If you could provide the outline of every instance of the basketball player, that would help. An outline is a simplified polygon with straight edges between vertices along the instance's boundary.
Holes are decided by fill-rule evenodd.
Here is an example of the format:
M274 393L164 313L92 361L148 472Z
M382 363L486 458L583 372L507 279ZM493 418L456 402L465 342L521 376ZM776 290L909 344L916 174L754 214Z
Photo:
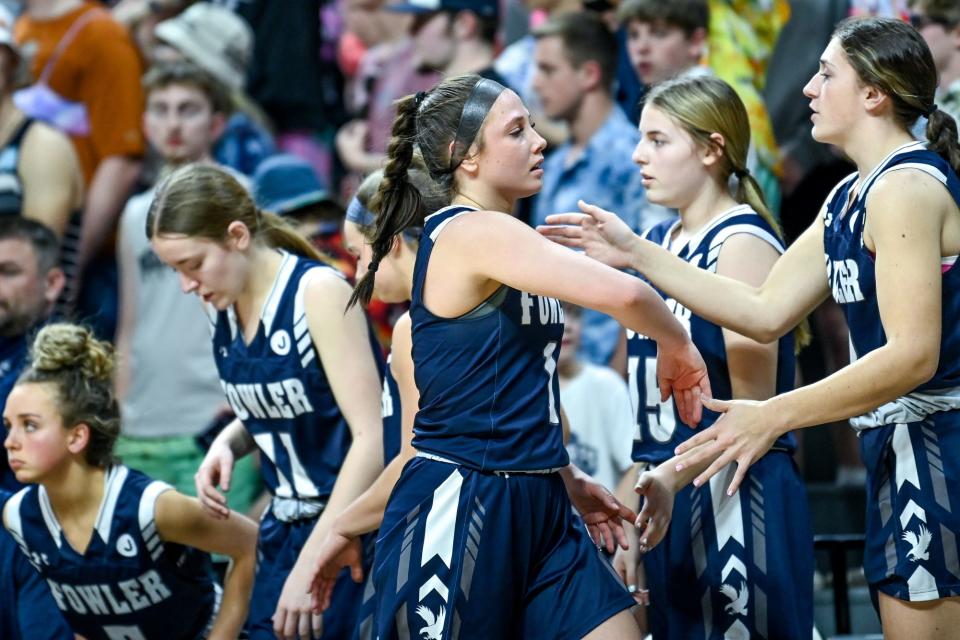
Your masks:
M707 388L704 365L685 332L654 291L636 279L544 242L527 226L506 214L518 198L534 194L541 187L544 141L531 127L528 113L515 93L490 80L470 74L445 80L430 91L400 101L383 181L372 208L379 210L367 274L358 284L353 299L364 301L372 295L376 274L402 230L423 224L423 233L412 271L411 307L412 357L420 398L413 443L418 455L404 467L384 513L374 566L378 636L385 639L417 634L422 638L594 637L634 638L640 635L628 611L633 601L588 537L582 522L571 513L571 501L587 523L602 527L606 541L622 537L620 519L627 510L570 464L561 438L556 360L564 323L557 296L598 309L659 340L661 389L679 395L682 419L697 423L700 411L692 396ZM420 193L406 177L416 145L431 175L448 194L450 205L421 220ZM321 566L320 599L325 600L324 578L349 560L349 548Z
M236 512L226 519L211 519L197 501L120 464L113 458L113 447L120 430L119 410L112 392L113 356L109 345L96 339L88 329L68 324L52 324L40 330L32 348L30 365L20 376L7 401L3 415L6 452L18 481L35 485L19 491L3 507L3 523L48 586L73 631L88 640L137 640L160 637L184 640L238 638L246 616L254 573L256 525ZM231 560L222 591L212 581L208 555L199 550L227 555Z
M371 484L383 467L382 422L380 414L380 375L369 328L360 309L344 312L351 289L339 272L318 262L319 255L309 242L274 215L259 210L244 189L230 174L213 166L194 163L173 171L158 188L147 219L147 231L157 256L180 273L183 289L201 297L211 314L214 356L226 396L238 419L216 438L197 474L198 497L214 516L227 517L222 490L228 490L234 461L258 448L264 480L273 497L260 526L258 564L249 622L252 639L275 639L272 617L282 591L292 590L308 600L307 585L288 584L288 575L310 534L322 539L334 516ZM346 638L354 631L360 589L345 575L335 596L336 604L322 622L324 638ZM302 634L321 630L321 620L307 620Z
M813 546L805 490L791 457L796 445L793 437L787 433L750 473L749 493L727 496L719 480L698 489L687 485L694 475L677 475L673 465L661 464L673 457L673 448L696 432L679 421L673 402L661 403L654 375L658 348L648 337L628 332L628 367L638 429L633 448L634 460L650 468L640 485L649 497L640 521L646 525L640 543L619 552L614 566L625 576L634 574L641 548L653 547L664 534L666 540L642 556L650 596L649 627L655 638L721 638L734 636L810 640L813 628ZM760 285L784 249L777 227L746 164L750 133L746 109L731 86L712 76L688 76L660 84L649 93L640 120L641 141L634 152L651 202L676 209L680 218L655 225L644 236L697 268L746 282ZM715 397L763 400L792 389L795 364L793 334L763 345L704 319L670 297L664 297L705 358ZM707 411L703 424L712 424L718 414ZM731 177L737 182L736 195L729 191ZM672 510L675 525L664 531ZM630 579L627 589L636 590L636 581Z

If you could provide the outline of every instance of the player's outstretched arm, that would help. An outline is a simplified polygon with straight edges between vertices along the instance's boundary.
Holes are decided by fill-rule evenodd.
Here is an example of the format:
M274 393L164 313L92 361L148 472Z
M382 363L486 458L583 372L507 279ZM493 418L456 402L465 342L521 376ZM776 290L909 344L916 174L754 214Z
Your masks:
M219 519L209 517L197 499L185 496L172 489L161 494L157 499L155 515L157 530L162 540L193 547L207 552L228 556L231 561L224 582L224 588L220 609L211 633L207 636L209 640L232 640L238 637L246 619L253 583L256 559L257 526L252 520L238 513L231 513L229 518Z
M701 420L700 393L709 395L709 382L704 364L686 332L665 304L659 294L641 280L547 241L528 226L506 214L489 211L480 211L461 216L451 221L444 231L445 239L434 251L444 251L444 265L450 265L458 281L492 280L529 293L566 300L578 305L595 309L614 317L625 326L655 340L658 344L659 358L658 377L664 400L673 394L677 401L681 417L686 424L695 425Z
M688 465L720 454L694 482L700 485L735 460L738 467L727 493L737 490L749 466L769 449L777 437L790 430L836 421L864 414L915 389L933 376L938 367L941 335L942 278L941 271L941 238L944 221L955 209L941 185L921 172L902 170L882 177L872 188L867 204L870 214L864 234L865 243L875 252L877 300L887 343L821 381L765 401L707 401L705 406L725 414L711 427L678 446L679 454L705 443L711 443L689 458ZM909 303L904 303L903 292L909 292Z
M539 228L541 233L559 244L583 249L592 257L621 268L631 268L641 273L657 287L700 316L763 343L772 342L792 329L829 295L823 262L823 224L821 216L795 241L759 287L708 272L689 263L657 245L634 235L616 214L582 202L583 213L567 213L548 216L546 225Z

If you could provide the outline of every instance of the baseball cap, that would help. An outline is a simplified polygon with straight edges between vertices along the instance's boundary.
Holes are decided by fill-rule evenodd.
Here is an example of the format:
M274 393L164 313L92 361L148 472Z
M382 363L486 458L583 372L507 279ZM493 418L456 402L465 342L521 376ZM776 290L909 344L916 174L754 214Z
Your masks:
M232 90L242 90L247 67L252 55L254 37L251 28L242 18L229 9L206 2L197 2L176 17L160 22L155 29L156 37L175 48L193 63L207 71Z
M291 154L277 154L265 159L258 165L253 177L254 183L254 195L257 206L277 214L283 215L312 204L332 200L329 193L310 164L301 158Z
M443 11L470 11L482 17L493 18L497 17L499 13L499 7L498 0L403 0L398 3L388 4L385 8L391 11L422 14Z

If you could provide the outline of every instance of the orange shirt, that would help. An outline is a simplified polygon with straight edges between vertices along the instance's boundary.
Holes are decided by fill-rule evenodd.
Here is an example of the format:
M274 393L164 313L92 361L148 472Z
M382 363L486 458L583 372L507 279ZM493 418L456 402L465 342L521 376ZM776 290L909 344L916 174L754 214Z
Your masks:
M104 11L103 17L92 18L79 32L59 57L48 80L48 85L65 99L85 103L90 123L90 135L71 137L79 158L85 181L88 186L99 163L108 156L143 156L145 143L141 129L143 98L141 83L142 68L140 59L128 32L96 3L85 2L80 8L52 20L33 20L26 13L17 20L14 30L14 37L26 55L31 57L31 70L34 78L38 79L54 50L73 22L85 12L96 9Z

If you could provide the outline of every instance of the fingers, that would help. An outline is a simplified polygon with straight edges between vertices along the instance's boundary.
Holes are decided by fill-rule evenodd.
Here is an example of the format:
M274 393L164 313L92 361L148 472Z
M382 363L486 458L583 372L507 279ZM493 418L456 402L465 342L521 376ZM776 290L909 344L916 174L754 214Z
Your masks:
M288 636L283 635L287 617L287 612L285 608L279 607L278 608L273 617L274 631L278 638L285 638Z
M312 614L305 612L299 612L297 618L297 637L301 640L311 640L311 632Z
M229 509L227 508L226 499L211 483L203 484L197 481L198 497L205 510L211 515L220 519L226 519L229 515Z
M734 459L734 454L729 450L722 453L717 459L712 462L709 467L698 476L693 482L695 486L699 487L705 484L715 475L721 471L731 463ZM728 495L732 495L732 492L728 491Z
M715 440L718 434L717 423L709 428L699 432L681 443L675 448L674 453L680 455L687 453L692 449L712 440ZM683 467L678 465L677 471L681 471ZM688 463L682 466L689 466ZM693 459L698 460L701 458L694 458Z
M546 225L566 225L578 227L586 220L590 217L580 213L571 212L569 213L560 213L548 215L545 219Z
M700 422L702 418L702 407L701 394L695 389L687 389L683 392L685 403L687 406L688 415L690 420L687 424L692 427L696 427Z
M584 249L582 239L578 238L571 238L555 233L555 228L537 228L543 237L559 245L575 249Z
M313 637L318 638L322 637L323 631L323 620L321 615L317 614L311 614L311 625L313 633Z
M737 462L737 468L732 481L728 487L727 494L728 496L732 496L739 488L751 463L748 458L742 460L738 459Z
M706 395L702 395L700 399L702 405L714 412L723 413L727 412L732 407L732 403L730 401L726 401L715 399Z
M364 574L362 566L360 562L356 561L350 565L350 570L352 579L357 583L362 583L364 578Z
M603 522L598 525L601 532L602 544L610 555L616 551L616 536L611 528L612 522Z
M225 457L221 457L219 461L219 476L220 480L219 485L222 491L225 492L229 491L231 481L232 477L233 461Z
M579 208L586 214L592 217L598 221L602 221L605 216L611 215L611 213L597 206L580 199L578 203Z
M616 520L611 523L611 528L615 539L610 542L615 542L615 544L610 552L615 552L617 547L624 550L628 550L630 545L622 521L616 521Z

